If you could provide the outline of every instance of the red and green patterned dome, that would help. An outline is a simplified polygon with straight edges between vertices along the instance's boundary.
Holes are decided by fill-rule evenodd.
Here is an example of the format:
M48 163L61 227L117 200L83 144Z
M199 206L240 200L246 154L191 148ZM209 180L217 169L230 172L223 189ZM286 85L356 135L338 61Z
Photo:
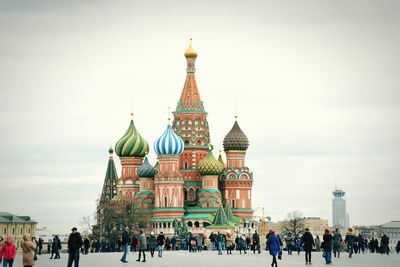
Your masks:
M220 175L224 169L224 166L214 157L212 152L213 148L212 145L209 145L209 150L207 156L200 161L198 166L199 172L202 175Z
M230 132L225 136L223 143L223 146L225 151L234 150L239 150L244 151L248 149L249 143L247 136L244 133L240 128L237 121L236 120Z
M123 137L117 142L115 146L115 150L116 154L120 157L144 157L149 151L149 147L147 142L139 133L136 128L134 124L133 118L132 118L129 126Z

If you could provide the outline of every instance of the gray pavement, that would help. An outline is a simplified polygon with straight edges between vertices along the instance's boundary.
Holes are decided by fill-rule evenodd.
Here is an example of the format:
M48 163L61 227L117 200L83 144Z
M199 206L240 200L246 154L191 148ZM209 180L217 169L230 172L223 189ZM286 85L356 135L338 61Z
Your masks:
M89 267L118 266L125 267L136 266L191 267L198 267L202 266L211 267L249 267L270 266L272 258L264 251L260 254L249 253L246 255L240 255L239 252L234 251L232 256L224 254L219 257L217 252L212 252L206 251L199 253L193 253L176 251L174 252L164 252L163 258L155 257L151 258L149 253L147 253L146 263L136 262L137 257L137 253L129 253L127 259L129 263L122 263L119 261L122 253L101 253L97 254L81 255L80 260L80 267ZM359 255L355 255L350 260L347 255L343 254L340 259L333 258L333 264L328 266L372 267L400 267L400 255L393 254L389 255L371 254ZM61 254L61 259L55 260L50 260L48 254L44 254L39 256L36 267L66 267L68 254ZM283 260L278 261L278 266L283 267L306 266L304 263L304 254L294 254L290 256L283 253ZM312 260L313 262L312 266L325 266L321 253L314 252ZM18 256L13 267L22 267L22 262L21 256Z

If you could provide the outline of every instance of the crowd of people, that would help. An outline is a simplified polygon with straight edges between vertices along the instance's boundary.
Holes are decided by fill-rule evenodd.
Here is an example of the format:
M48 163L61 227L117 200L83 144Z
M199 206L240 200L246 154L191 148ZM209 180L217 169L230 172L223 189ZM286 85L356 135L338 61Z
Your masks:
M69 237L67 246L68 256L68 267L79 266L80 254L107 252L123 252L120 262L127 263L128 252L138 252L137 262L146 262L146 252L150 252L152 258L157 250L158 257L163 257L163 250L185 250L191 253L206 250L218 251L218 255L222 255L224 250L228 256L234 251L245 254L249 251L256 253L261 253L260 237L256 230L252 235L237 234L235 237L228 233L212 232L208 237L209 242L206 242L206 237L201 234L195 235L189 232L185 238L179 238L179 243L175 237L167 237L161 232L156 236L153 231L148 237L141 229L138 235L130 233L128 228L124 229L118 241L113 242L104 238L101 242L97 239L82 238L76 227L74 227ZM266 237L266 249L272 256L272 267L278 267L278 259L282 259L282 251L286 250L289 256L294 250L299 254L304 251L306 264L312 264L312 251L322 252L326 264L332 264L332 256L339 258L342 252L347 252L350 259L355 254L374 253L389 254L389 237L384 233L380 240L373 238L369 240L361 235L355 236L350 228L343 238L338 228L332 234L327 228L321 239L318 235L314 238L307 227L302 235L295 235L289 233L282 239L274 230L270 230ZM37 240L28 234L24 234L21 246L23 254L22 261L24 267L34 266L37 256L42 253L43 243L42 239ZM13 242L13 236L9 235L5 240L0 236L0 264L3 260L3 267L12 267L16 256L16 246ZM51 259L60 259L60 253L62 246L60 238L56 235L48 245L47 249ZM396 247L396 252L400 254L400 240Z

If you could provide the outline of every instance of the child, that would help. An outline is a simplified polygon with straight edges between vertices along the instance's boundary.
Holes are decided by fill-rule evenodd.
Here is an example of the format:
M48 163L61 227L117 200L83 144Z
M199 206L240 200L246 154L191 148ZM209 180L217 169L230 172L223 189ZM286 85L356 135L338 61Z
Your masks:
M13 236L11 235L9 235L6 240L6 242L2 248L0 252L0 262L2 258L4 261L3 266L6 267L8 266L11 267L13 266L13 263L16 256L16 246L13 244L12 239L13 241Z

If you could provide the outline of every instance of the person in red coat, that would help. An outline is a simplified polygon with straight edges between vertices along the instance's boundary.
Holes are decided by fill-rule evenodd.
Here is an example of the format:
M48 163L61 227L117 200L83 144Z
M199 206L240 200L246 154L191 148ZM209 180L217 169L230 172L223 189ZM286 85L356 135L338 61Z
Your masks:
M9 235L6 242L2 248L0 252L0 263L2 259L4 260L3 265L5 267L9 266L10 267L14 266L13 265L14 260L16 256L16 247L14 243L13 242L13 236L11 235Z

